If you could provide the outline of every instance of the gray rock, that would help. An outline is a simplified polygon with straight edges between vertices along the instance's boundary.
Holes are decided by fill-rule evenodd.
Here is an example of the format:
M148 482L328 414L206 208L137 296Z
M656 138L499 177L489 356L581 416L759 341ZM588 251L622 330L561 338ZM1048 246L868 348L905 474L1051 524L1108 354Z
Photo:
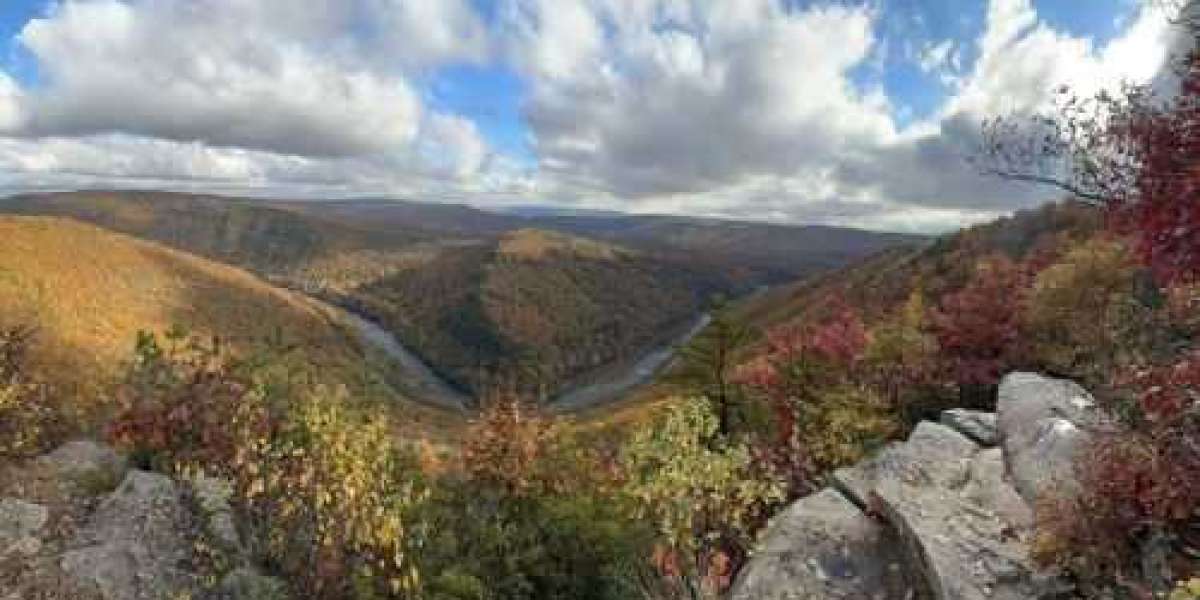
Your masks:
M243 554L240 538L238 534L229 500L233 493L232 485L226 480L201 474L190 480L191 489L204 522L205 530L209 537L220 546L222 550L237 556Z
M41 548L41 540L36 536L47 523L49 515L48 510L43 506L11 498L1 498L0 503L0 559L12 554L29 555L36 554Z
M887 529L864 514L841 494L833 489L827 489L796 502L773 519L753 558L739 576L732 595L732 600L879 599L905 598L910 592L899 565L900 557L896 552L897 545Z
M194 577L178 567L190 558L190 539L189 518L179 489L173 481L162 475L141 471L130 471L118 488L103 501L87 524L70 543L72 550L64 554L60 562L63 571L81 585L94 589L106 600L152 600L191 593L197 588Z
M1002 450L998 448L989 448L978 453L971 462L968 482L963 491L965 498L976 505L986 507L993 511L1004 521L1021 531L1030 531L1034 524L1033 511L1008 480Z
M1031 506L1036 506L1040 498L1051 496L1069 496L1077 493L1079 486L1075 468L1076 455L1091 437L1087 430L1098 423L1099 418L1094 401L1088 392L1073 382L1027 373L1012 373L1002 380L998 393L997 416L1000 439L1009 473L1017 490Z
M1032 521L1030 509L1006 478L1002 451L998 448L982 449L961 433L940 424L921 423L905 443L893 444L880 454L852 468L840 470L834 476L838 486L853 490L863 503L878 511L900 536L906 568L917 574L929 596L938 600L1016 600L1036 597L1048 585L1029 561L1026 541Z
M997 418L994 413L975 411L964 409L953 409L942 412L940 419L941 423L969 437L981 445L990 447L998 444Z
M241 568L233 571L224 577L211 600L287 600L288 596L285 585L279 579L263 575L253 569L247 568Z
M111 484L109 491L123 478L127 470L127 460L110 447L90 440L83 440L66 443L47 455L42 456L39 460L55 469L61 477L100 487Z
M878 505L885 518L899 530L909 563L928 586L931 597L937 600L1024 600L1038 597L1036 577L1028 556L1028 550L996 512L971 502L959 490L889 479L881 482L875 490Z
M873 457L857 465L836 470L831 477L832 484L860 507L866 507L870 505L874 488L881 480L897 479L925 485L961 485L969 476L971 459L979 449L978 445L959 432L939 424L923 421L915 429L907 442L890 444Z
M921 576L931 596L938 600L1026 599L1036 597L1039 586L1022 537L1031 518L1016 492L1005 480L1000 449L982 451L959 433L941 425L922 423L905 443L894 448L888 468L872 470L869 479L872 504L900 534L908 565Z

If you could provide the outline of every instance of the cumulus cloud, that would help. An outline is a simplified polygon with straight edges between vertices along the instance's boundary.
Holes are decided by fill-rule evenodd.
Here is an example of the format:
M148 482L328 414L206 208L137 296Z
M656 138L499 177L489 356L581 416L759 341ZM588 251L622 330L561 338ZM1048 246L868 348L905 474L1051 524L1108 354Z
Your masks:
M268 11L264 3L156 1L134 5L112 0L60 4L48 17L30 22L20 34L20 42L35 56L49 85L25 97L21 133L36 136L76 136L117 131L173 140L305 155L343 155L382 151L413 142L421 116L420 100L402 77L376 73L330 53L320 54L304 41L321 35L320 17L276 20L274 14L287 15L297 11ZM335 10L330 4L315 11L318 16Z
M544 170L603 188L619 196L637 198L676 193L695 193L767 173L790 172L834 159L841 146L894 135L882 94L856 90L844 73L868 57L873 43L870 13L864 8L828 7L795 13L772 1L702 3L644 2L637 11L621 1L515 1L506 6L517 61L533 86L527 112Z
M479 17L465 0L430 3L393 0L305 0L300 11L295 0L68 0L50 5L43 17L29 21L15 40L37 65L40 84L26 90L0 71L0 135L0 175L9 186L68 187L75 185L160 185L175 189L219 185L241 190L313 190L413 194L445 188L447 183L481 174L490 151L474 123L426 107L416 81L427 70L443 64L484 60L488 41Z
M979 123L989 115L1039 110L1062 83L1086 93L1126 80L1145 81L1158 71L1168 48L1180 42L1159 13L1137 12L1123 34L1103 45L1046 25L1029 0L989 0L983 31L977 40L904 40L914 51L889 53L881 33L887 7L838 3L806 6L773 0L498 0L486 19L472 0L63 0L24 27L16 41L38 67L38 83L25 88L0 71L0 190L115 185L282 195L390 194L488 203L553 201L605 208L854 225L888 229L941 230L988 218L1045 199L1047 192L981 177L964 160L978 144ZM448 113L429 103L428 80L446 66L466 63L510 68L520 80L532 159L500 155L490 148L472 116ZM939 107L923 120L908 124L879 81L880 61L893 62L903 53L915 68L937 76L947 92Z
M536 140L544 187L565 198L574 190L581 202L623 203L629 209L832 222L878 227L949 228L1048 199L1046 191L982 177L966 160L978 147L980 123L985 117L1044 108L1056 87L1068 83L1084 94L1128 80L1145 81L1159 70L1170 37L1163 17L1144 10L1123 35L1104 46L1056 30L1041 21L1029 0L991 0L983 33L975 42L978 59L964 70L962 50L949 40L928 43L913 58L916 67L941 74L951 93L932 117L904 128L897 125L891 100L878 88L857 86L852 74L883 51L874 36L880 11L839 5L799 10L773 1L705 2L590 0L512 0L505 5L511 53L533 86L526 110Z

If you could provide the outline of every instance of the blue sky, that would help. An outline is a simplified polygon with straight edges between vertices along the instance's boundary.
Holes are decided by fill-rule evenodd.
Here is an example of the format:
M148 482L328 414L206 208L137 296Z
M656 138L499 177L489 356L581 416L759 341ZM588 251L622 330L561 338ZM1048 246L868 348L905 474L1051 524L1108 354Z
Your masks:
M4 0L0 8L0 189L134 184L196 189L216 180L223 188L267 195L394 195L430 199L467 199L475 204L552 203L643 212L671 212L916 230L946 228L994 216L1045 198L1042 194L980 179L957 163L972 141L970 126L995 112L1044 110L1048 89L1063 82L1085 91L1153 75L1172 41L1164 20L1133 0L627 0L444 0L434 3L399 0L204 0L154 0ZM990 34L998 46L982 57L981 41Z
M962 47L964 65L969 66L977 56L971 44L983 30L986 5L982 2L955 0L887 0L877 3L882 16L875 28L880 43L887 43L889 54L882 69L875 65L864 65L855 75L855 83L864 88L880 84L896 105L895 117L904 124L930 115L940 106L949 90L936 75L923 72L904 49L930 40L952 40ZM427 76L425 95L433 106L471 118L494 148L527 162L534 158L528 142L530 134L521 117L521 99L526 90L519 75L508 65L495 63L482 65L450 64ZM1137 4L1130 0L1038 0L1033 3L1045 22L1071 34L1090 37L1101 45L1121 32L1121 24L1136 12ZM26 86L36 85L38 78L37 64L14 38L29 20L44 15L50 0L6 0L0 4L0 39L8 40L2 63L10 75ZM473 4L487 22L494 22L497 8L494 0L472 0Z

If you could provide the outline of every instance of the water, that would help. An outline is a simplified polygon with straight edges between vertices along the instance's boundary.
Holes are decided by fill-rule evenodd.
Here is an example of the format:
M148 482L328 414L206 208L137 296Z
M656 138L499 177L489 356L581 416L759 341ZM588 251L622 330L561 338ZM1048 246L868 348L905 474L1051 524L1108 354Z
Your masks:
M375 323L349 311L343 310L343 314L363 338L374 345L394 360L405 383L404 390L416 400L429 404L460 411L473 404L473 399L450 385L441 378L421 359L401 344L395 336Z
M647 353L627 369L602 377L596 381L568 391L553 399L549 404L550 409L560 412L572 412L616 401L636 388L652 381L659 371L673 359L677 348L687 343L711 322L710 314L702 314L690 328L670 343L658 347ZM448 384L414 353L401 344L395 336L375 323L349 311L342 310L344 316L363 338L394 359L405 383L405 390L414 400L459 411L463 411L474 404L474 399Z

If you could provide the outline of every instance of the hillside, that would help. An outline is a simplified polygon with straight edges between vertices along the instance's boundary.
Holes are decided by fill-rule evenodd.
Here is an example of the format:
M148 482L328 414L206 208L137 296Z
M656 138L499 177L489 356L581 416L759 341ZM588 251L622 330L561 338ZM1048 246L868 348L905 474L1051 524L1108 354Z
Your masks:
M53 194L22 195L0 200L0 211L15 214L71 217L115 231L154 241L211 259L240 266L263 274L280 275L292 273L314 263L349 252L405 245L421 238L417 232L393 230L385 233L306 216L251 200L213 196L156 192L116 191L82 191Z
M611 242L717 272L738 280L748 289L758 285L780 283L839 267L897 245L911 245L925 240L920 236L821 226L792 226L716 219L543 209L494 212L466 206L377 199L324 202L298 202L277 204L302 213L380 231L416 229L458 236L492 237L516 230L531 228L550 230Z
M344 384L363 393L401 400L384 382L384 358L365 346L330 308L302 295L275 288L246 272L154 244L67 219L0 216L0 325L27 325L35 328L29 365L35 377L55 382L58 393L92 403L121 375L132 354L138 331L163 332L177 326L201 337L217 336L226 347L245 352L268 343L278 348L290 348L292 363L315 380ZM419 423L446 422L437 412L403 403L403 410L414 431L428 433Z
M315 202L257 200L158 192L86 191L18 196L0 202L0 211L18 214L68 216L249 270L266 280L353 309L385 326L455 386L477 394L496 386L512 386L547 397L602 370L626 364L687 327L713 295L740 296L766 285L792 280L838 267L888 247L908 246L920 238L823 227L790 227L714 220L591 214L533 213L528 216L488 212L464 206L370 200Z
M702 272L691 272L623 248L537 230L519 230L494 242L445 248L423 263L362 287L342 300L386 324L451 382L480 394L495 386L516 387L532 393L552 395L581 376L608 364L628 360L665 339L697 316L709 294L726 289L724 283Z
M742 304L737 310L738 319L750 327L761 329L795 320L823 316L820 310L814 310L827 297L840 296L870 321L882 316L903 303L915 286L920 285L928 298L936 298L965 284L981 259L997 254L1020 260L1065 242L1085 239L1103 229L1103 218L1095 209L1079 204L1061 203L1047 205L1039 209L1019 212L1012 216L961 230L916 247L898 247L882 251L866 259L812 278L777 287Z

